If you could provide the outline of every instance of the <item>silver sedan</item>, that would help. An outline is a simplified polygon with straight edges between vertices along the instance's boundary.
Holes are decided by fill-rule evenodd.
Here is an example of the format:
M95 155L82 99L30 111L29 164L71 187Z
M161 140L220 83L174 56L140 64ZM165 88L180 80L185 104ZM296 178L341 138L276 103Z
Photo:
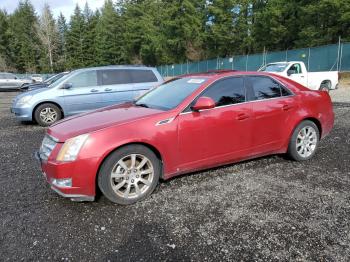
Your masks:
M15 75L11 73L0 73L0 90L3 89L18 89L22 86L26 84L28 84L32 82L32 80L26 79L20 79Z

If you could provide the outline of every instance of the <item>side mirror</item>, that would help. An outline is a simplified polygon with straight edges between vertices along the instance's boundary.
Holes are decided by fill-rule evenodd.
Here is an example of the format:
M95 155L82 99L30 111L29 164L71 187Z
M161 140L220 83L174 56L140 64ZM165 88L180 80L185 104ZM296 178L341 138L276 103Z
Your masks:
M214 108L215 107L215 103L213 99L208 97L201 97L196 101L195 105L191 107L192 110L197 112L201 110Z
M289 76L293 74L296 74L296 71L294 70L288 70L287 73L288 77Z
M64 85L63 83L62 89L71 89L73 87L72 83L65 83Z

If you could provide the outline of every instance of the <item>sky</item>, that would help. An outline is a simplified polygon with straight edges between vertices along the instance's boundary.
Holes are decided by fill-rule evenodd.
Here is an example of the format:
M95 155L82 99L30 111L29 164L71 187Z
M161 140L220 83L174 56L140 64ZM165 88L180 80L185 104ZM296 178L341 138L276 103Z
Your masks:
M95 10L102 7L104 3L104 0L29 0L34 7L38 15L39 15L45 3L48 3L55 17L56 17L62 12L66 18L70 19L69 18L73 12L76 4L83 8L86 2L88 3L89 7L93 10ZM16 8L20 0L0 0L0 9L5 9L8 13L12 13Z

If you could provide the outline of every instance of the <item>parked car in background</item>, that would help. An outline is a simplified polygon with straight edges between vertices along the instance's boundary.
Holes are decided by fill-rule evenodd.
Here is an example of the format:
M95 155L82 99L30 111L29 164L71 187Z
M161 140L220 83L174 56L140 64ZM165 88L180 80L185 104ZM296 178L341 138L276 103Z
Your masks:
M31 83L32 81L28 79L21 79L19 78L15 75L11 73L1 73L0 71L0 90L17 90L22 86Z
M42 75L36 74L35 74L31 76L31 78L33 81L34 82L40 82L38 83L43 82L43 78Z
M131 204L143 199L152 193L160 179L167 179L181 174L271 154L288 154L291 158L298 161L311 159L315 154L320 140L332 130L334 117L330 96L327 92L313 91L287 78L273 74L252 72L231 72L229 73L215 73L184 76L157 87L135 101L101 109L87 114L82 114L60 122L49 128L37 156L40 160L43 173L52 189L63 196L78 200L94 200L97 186L109 200L121 204Z
M293 61L289 62L282 62L270 63L257 70L263 72L268 72L284 76L289 78L313 90L318 90L327 91L335 89L338 87L339 77L339 72L335 71L319 72L308 72L304 63L300 61Z
M99 67L75 70L59 79L47 88L43 88L26 92L19 95L14 99L11 110L19 121L30 121L35 120L40 126L48 126L65 117L93 110L99 108L127 101L130 101L139 96L153 87L162 83L163 79L155 68L136 66L108 66L104 67Z
M35 83L27 84L23 85L20 89L22 91L28 91L43 88L45 88L57 81L59 79L68 74L70 72L64 72L57 74L53 76L52 76L44 81L45 82L39 83Z

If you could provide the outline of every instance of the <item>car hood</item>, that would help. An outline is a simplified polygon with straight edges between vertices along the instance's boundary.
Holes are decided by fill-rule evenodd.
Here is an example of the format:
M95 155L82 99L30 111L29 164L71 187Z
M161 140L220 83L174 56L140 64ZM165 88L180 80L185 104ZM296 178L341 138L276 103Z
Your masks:
M49 134L59 140L57 141L63 142L68 139L79 135L96 131L105 128L118 125L124 124L145 118L154 115L159 114L164 112L164 111L136 106L131 103L126 103L108 107L106 107L89 113L85 113L73 116L62 120L51 126L48 130L48 134Z
M31 90L24 92L23 92L15 97L15 99L13 99L13 103L14 101L15 103L21 98L25 96L33 95L31 96L33 96L39 93L40 93L44 92L48 90L48 88L36 88L38 89Z

